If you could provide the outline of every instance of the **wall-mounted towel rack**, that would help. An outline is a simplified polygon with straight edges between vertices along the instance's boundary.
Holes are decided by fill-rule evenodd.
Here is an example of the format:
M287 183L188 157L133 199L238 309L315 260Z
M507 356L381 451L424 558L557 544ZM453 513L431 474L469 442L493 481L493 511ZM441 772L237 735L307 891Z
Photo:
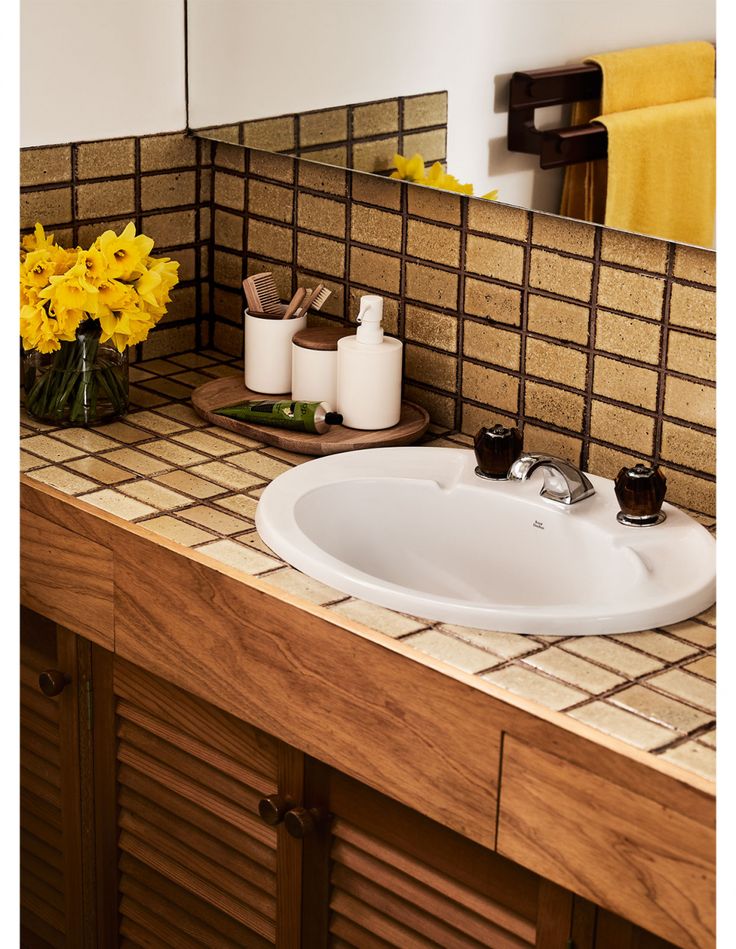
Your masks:
M540 164L543 170L605 158L607 154L607 130L602 124L593 122L583 125L541 131L535 127L535 109L543 107L597 99L601 98L602 72L597 64L582 64L570 66L513 73L510 83L508 121L508 150L540 155Z

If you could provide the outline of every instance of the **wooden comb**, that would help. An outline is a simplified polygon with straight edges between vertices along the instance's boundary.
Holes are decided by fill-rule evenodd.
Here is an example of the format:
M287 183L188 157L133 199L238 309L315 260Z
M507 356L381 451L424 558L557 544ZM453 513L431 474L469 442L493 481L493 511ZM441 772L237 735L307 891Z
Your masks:
M243 281L243 285L250 312L261 313L268 316L282 317L282 306L277 288L270 272L251 275Z

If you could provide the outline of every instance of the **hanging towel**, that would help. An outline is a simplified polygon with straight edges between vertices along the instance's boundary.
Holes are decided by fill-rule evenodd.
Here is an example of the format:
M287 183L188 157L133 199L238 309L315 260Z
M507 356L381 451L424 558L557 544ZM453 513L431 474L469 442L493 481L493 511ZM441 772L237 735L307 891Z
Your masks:
M679 241L713 246L715 201L715 112L713 94L716 49L710 43L697 41L600 54L585 59L600 65L603 75L601 104L588 102L574 104L571 121L574 126L594 120L604 123L608 130L608 160L572 165L566 169L560 214ZM681 109L666 107L697 100L700 105ZM657 184L653 191L642 190L649 180ZM638 120L633 113L642 111Z

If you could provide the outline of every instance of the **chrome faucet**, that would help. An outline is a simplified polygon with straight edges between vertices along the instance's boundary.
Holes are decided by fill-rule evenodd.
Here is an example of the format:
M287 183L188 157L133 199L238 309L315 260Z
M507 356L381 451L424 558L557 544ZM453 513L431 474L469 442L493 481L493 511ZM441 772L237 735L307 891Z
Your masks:
M527 481L538 468L543 471L544 483L539 495L563 504L570 505L586 499L595 493L595 489L584 473L574 465L558 457L537 453L522 453L512 464L508 472L507 479L513 481Z
M474 442L475 453L478 464L475 470L479 477L494 480L524 481L529 479L536 470L541 469L544 477L544 483L540 494L544 497L566 505L573 504L592 496L596 492L590 481L580 469L561 458L540 453L526 453L521 451L522 442L519 430L498 424L489 429L482 427L476 435Z

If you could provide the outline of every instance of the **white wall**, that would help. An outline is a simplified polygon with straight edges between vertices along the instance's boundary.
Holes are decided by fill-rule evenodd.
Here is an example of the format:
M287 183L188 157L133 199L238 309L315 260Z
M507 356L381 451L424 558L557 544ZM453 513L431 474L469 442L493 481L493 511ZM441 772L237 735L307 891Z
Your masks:
M184 0L21 0L21 146L41 145L179 130L186 127L184 36Z
M448 170L475 185L477 195L498 186L502 202L551 211L557 210L561 172L541 172L537 157L508 152L506 145L506 81L512 71L549 67L582 60L588 54L622 48L691 39L715 39L715 0L190 0L189 48L190 126L199 127L375 99L446 89L449 93Z

